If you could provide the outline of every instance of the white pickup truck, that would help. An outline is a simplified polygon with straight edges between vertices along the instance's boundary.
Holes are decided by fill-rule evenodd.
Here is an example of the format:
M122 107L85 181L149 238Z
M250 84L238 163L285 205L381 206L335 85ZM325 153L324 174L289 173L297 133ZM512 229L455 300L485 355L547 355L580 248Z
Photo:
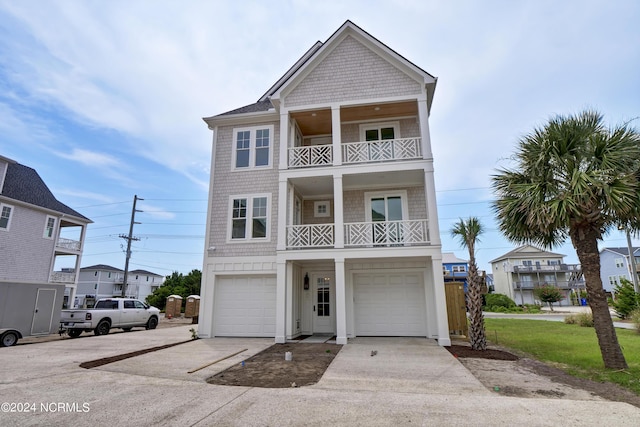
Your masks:
M89 332L93 330L95 335L107 335L112 328L120 328L128 332L134 327L144 327L148 329L155 329L158 324L160 310L141 301L133 299L117 298L99 299L93 309L82 309L62 310L60 320L60 334L65 332L72 338L78 337L83 331Z

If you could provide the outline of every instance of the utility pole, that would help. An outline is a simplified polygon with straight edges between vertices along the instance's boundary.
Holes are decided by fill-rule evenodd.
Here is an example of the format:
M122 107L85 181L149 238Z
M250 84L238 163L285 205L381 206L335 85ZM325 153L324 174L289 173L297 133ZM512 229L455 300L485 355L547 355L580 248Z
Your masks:
M133 228L134 224L142 224L139 222L135 222L135 212L144 212L141 210L136 210L136 205L138 200L145 200L134 195L129 232L128 236L122 234L118 236L126 240L127 240L126 259L125 261L124 276L122 288L122 297L125 298L128 284L128 274L129 262L131 255L131 242L141 240L138 238L133 237Z
M634 290L637 294L639 292L638 281L638 274L636 265L635 256L632 245L630 234L627 228L626 230L626 234L629 256L630 266L632 279L633 279Z

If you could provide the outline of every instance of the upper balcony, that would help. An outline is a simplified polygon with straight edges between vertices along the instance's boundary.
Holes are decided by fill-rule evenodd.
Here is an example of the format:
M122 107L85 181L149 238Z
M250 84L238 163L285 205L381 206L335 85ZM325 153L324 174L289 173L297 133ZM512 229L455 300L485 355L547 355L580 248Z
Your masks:
M293 169L374 163L406 161L422 159L425 155L417 101L403 101L359 106L343 107L339 109L321 108L309 111L290 112L291 125L286 153L282 153L286 161L286 169Z
M513 273L526 273L549 272L580 272L582 267L578 264L565 264L543 265L539 265L519 265L513 266Z

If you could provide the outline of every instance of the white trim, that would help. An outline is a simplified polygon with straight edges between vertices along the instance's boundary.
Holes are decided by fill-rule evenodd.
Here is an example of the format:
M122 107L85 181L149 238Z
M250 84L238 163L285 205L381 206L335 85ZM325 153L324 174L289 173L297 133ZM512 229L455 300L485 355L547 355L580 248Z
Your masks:
M43 232L43 238L48 239L54 239L56 235L56 231L58 223L56 217L49 215L46 216L44 231ZM49 229L48 225L50 219L53 219L53 226L51 229L51 235L49 235L48 231Z
M381 191L365 192L364 194L365 210L365 222L372 222L371 213L371 199L377 197L389 197L400 196L401 200L402 212L402 220L409 220L408 209L408 196L406 190L392 190L388 191Z
M273 169L273 154L275 147L275 135L273 123L268 125L263 125L243 127L238 127L233 129L232 140L231 171L243 171L267 169ZM256 166L256 135L258 130L266 130L269 132L268 161L267 165ZM248 166L244 167L237 167L237 138L239 132L249 132L249 145L248 149L249 153Z
M366 141L365 135L367 130L372 130L374 129L379 130L382 128L388 128L390 127L394 129L394 135L393 139L401 139L400 130L400 125L399 121L391 121L389 122L375 122L363 123L359 125L359 129L360 141Z
M265 242L270 242L271 238L270 234L271 230L272 211L271 206L271 193L258 193L256 194L230 195L229 198L227 224L227 243ZM250 237L252 233L253 209L253 203L255 198L266 198L266 236L262 238L256 238ZM245 223L245 238L232 238L233 222L233 204L235 200L239 200L242 199L247 199Z
M315 201L314 204L314 217L330 217L331 215L331 205L329 200L324 200L320 201Z
M0 203L0 215L2 215L3 209L5 207L9 208L9 214L7 223L6 227L0 227L1 232L2 231L10 231L11 221L14 214L13 213L15 209L13 205L6 204L4 203Z

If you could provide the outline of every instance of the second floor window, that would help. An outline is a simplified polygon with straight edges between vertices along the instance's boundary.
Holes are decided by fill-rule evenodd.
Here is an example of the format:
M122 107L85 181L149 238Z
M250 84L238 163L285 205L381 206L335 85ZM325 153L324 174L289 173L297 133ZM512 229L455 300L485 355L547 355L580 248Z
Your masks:
M53 238L54 233L55 229L56 220L54 217L48 216L47 217L46 224L44 232L44 237L49 239Z
M273 132L274 134L273 126L265 126L263 127L257 127L238 129L234 129L234 150L233 169L267 168L271 167Z
M231 209L230 240L268 239L269 235L269 197L266 195L255 195L257 196L233 197L231 201Z
M11 214L13 209L13 207L8 205L0 204L0 230L8 230L10 225Z
M466 271L466 267L462 265L456 265L458 266L453 266L453 272L464 272Z
M624 262L623 258L616 258L615 260L615 264L617 268L621 268L624 267Z

